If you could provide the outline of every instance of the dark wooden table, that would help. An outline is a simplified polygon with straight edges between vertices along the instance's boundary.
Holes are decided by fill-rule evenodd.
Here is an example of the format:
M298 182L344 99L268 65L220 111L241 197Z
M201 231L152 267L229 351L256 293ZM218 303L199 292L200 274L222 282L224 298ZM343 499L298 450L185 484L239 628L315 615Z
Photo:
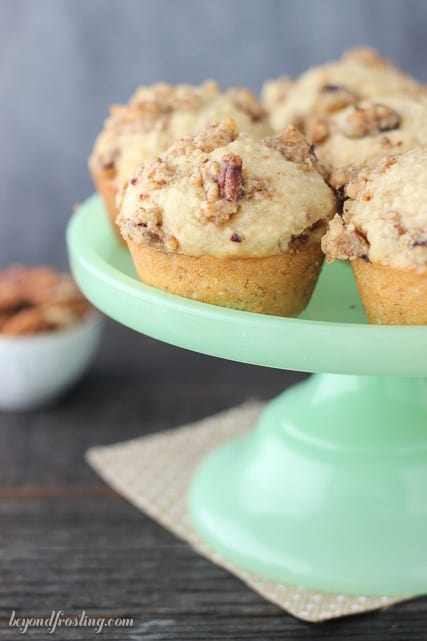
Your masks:
M268 641L272 639L406 641L427 639L427 599L420 599L374 613L316 625L301 623L256 595L235 578L199 556L108 488L84 462L84 451L93 444L107 444L166 429L237 404L250 397L269 398L302 377L300 375L232 363L195 354L155 342L109 323L98 358L89 376L63 400L49 410L23 414L0 414L0 640L24 638L45 639L171 640L190 641L209 639ZM56 609L72 615L83 610L89 615L99 617L133 617L134 627L126 629L105 628L99 636L89 629L58 629L51 636L43 629L32 628L24 635L8 625L12 610L19 616L46 616Z

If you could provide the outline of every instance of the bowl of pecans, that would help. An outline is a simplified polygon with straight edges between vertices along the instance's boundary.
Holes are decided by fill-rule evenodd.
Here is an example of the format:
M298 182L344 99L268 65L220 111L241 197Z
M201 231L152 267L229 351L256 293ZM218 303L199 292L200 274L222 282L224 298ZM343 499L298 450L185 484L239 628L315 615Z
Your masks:
M12 411L30 410L49 404L73 385L83 374L91 362L100 338L102 322L101 317L90 305L78 290L71 276L46 266L30 268L19 266L13 266L0 272L0 381L0 409Z

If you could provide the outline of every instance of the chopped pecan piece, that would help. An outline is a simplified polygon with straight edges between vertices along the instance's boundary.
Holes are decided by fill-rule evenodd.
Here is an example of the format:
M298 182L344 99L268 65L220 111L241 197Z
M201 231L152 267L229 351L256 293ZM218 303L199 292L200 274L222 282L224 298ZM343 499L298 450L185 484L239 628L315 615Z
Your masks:
M330 114L356 102L358 98L355 93L344 86L338 85L328 84L322 86L319 93L318 106L322 113L326 114Z
M356 106L346 118L341 126L341 130L344 135L350 138L359 138L370 135L374 135L395 129L399 127L401 120L399 115L396 111L385 105L376 103L372 103L366 106Z
M237 202L222 199L212 203L206 201L202 203L198 213L198 217L202 223L212 222L217 225L222 225L228 222L233 215L237 213L239 206Z
M203 188L206 194L207 202L214 202L220 198L220 188L218 183L218 179L220 172L220 165L218 161L206 159L202 164L200 168L200 172Z
M311 115L306 118L303 125L303 129L305 134L310 141L316 145L325 142L329 135L329 127L328 122L326 118L318 115Z
M369 170L365 165L350 164L346 166L337 168L332 171L329 177L328 181L331 187L342 192L342 197L347 197L355 199L358 193L365 187Z
M157 189L167 184L170 180L173 174L173 170L169 164L162 158L158 157L147 165L144 174L147 182L151 188Z
M150 207L141 207L132 220L130 219L125 222L122 227L122 234L125 239L133 238L137 243L146 244L159 248L163 248L162 212L158 206L152 206Z
M261 105L253 92L245 88L232 88L227 91L227 95L235 106L242 111L248 114L253 121L261 120L265 115L265 111Z
M207 153L212 151L217 148L225 146L234 141L237 137L239 133L236 123L232 117L227 117L222 123L214 122L206 129L195 137L192 141L193 147Z
M283 157L287 160L299 164L303 168L307 169L314 166L316 162L316 158L313 154L312 147L301 132L293 126L289 126L287 130L282 134L275 136L264 138L262 142L268 147L272 148L280 152Z
M243 193L242 158L234 153L230 153L223 157L220 167L218 179L218 183L221 197L229 201L237 202L241 197Z
M353 224L346 225L342 217L336 214L329 224L328 231L322 239L322 249L330 262L335 259L348 260L352 260L356 258L367 258L369 249L369 244L365 237L357 230L355 229Z

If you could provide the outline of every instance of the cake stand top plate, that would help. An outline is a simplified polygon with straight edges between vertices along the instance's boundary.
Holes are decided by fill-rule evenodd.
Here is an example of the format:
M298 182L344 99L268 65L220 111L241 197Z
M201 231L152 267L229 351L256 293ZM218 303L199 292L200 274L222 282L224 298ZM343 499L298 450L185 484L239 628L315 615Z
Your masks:
M427 326L379 326L369 325L364 314L350 268L342 263L325 264L309 306L299 318L283 318L228 309L179 297L145 285L138 280L128 250L119 246L110 227L99 197L93 196L84 202L72 217L68 227L67 238L72 271L81 289L94 306L119 322L141 333L184 348L227 359L270 367L303 371L347 374L427 376Z

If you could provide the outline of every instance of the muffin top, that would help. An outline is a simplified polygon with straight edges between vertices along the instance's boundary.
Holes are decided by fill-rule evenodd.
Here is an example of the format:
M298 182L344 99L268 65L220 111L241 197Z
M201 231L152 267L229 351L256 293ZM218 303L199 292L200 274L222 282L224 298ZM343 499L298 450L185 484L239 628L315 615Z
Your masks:
M260 103L252 92L244 88L232 88L223 93L215 81L208 81L200 86L179 85L175 86L159 83L152 86L139 88L126 105L113 105L110 110L110 116L105 122L103 131L99 134L89 161L89 165L93 173L117 180L118 184L126 181L146 159L154 157L166 149L175 140L180 137L193 134L213 121L232 116L242 130L257 138L269 135L271 131L266 115Z
M350 198L345 202L343 216L336 215L330 223L328 231L322 240L322 248L330 260L363 258L373 262L398 268L425 271L427 266L427 147L419 147L397 156L389 156L378 163L368 176L360 176L359 181L350 184L348 190Z
M314 224L331 217L335 210L335 196L317 170L317 159L302 134L292 127L283 135L257 141L239 130L234 120L228 117L223 123L215 122L195 136L181 139L153 161L147 161L130 181L119 198L121 205L117 222L125 239L165 251L181 253L194 256L209 255L219 257L261 257L283 253Z
M338 188L345 184L361 164L365 164L371 169L384 156L405 152L414 147L427 144L427 101L418 100L409 96L387 96L357 102L329 116L311 116L306 119L305 132L310 141L316 145L316 154L330 174L329 181L333 187Z
M417 94L421 91L420 87L413 79L399 71L390 63L381 58L375 50L367 48L358 48L346 52L340 60L311 68L299 78L291 88L281 104L277 105L271 116L271 122L274 130L281 131L289 124L299 125L306 116L312 114L323 115L335 112L361 99L403 93L410 93Z

